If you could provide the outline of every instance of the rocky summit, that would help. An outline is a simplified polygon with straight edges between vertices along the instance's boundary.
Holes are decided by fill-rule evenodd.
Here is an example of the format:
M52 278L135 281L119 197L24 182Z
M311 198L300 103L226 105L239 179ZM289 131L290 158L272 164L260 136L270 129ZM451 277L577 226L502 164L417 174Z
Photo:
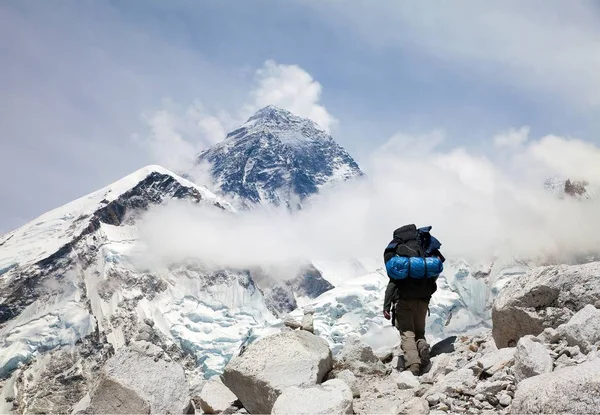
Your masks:
M260 110L245 123L231 133L221 142L200 154L197 163L209 163L211 171L217 190L239 200L242 205L265 204L281 205L296 208L303 199L317 193L324 187L351 179L363 176L359 166L347 152L324 130L311 120L299 117L288 111L273 106L269 106Z

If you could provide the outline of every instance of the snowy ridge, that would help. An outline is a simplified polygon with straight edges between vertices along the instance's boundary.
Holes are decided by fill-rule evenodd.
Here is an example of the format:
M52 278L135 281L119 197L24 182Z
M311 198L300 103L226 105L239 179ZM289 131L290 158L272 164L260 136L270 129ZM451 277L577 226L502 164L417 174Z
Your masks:
M334 141L332 137L311 120L299 117L287 111L271 106L260 110L245 123L227 136L225 140L200 154L198 158L198 163L207 163L211 165L211 171L218 190L239 200L243 206L258 204L268 204L281 205L295 208L306 197L318 193L321 188L364 175L350 155Z
M156 173L172 177L183 186L195 190L205 202L218 203L226 209L234 210L228 203L220 199L213 193L203 186L199 186L179 176L160 166L152 165L145 167L102 189L68 203L63 206L46 213L16 230L0 237L0 275L4 274L10 267L35 263L56 252L69 241L72 236L82 233L89 225L88 217L92 215L100 208L116 200L151 174Z
M139 244L135 222L139 216L152 205L165 203L172 199L184 199L210 207L232 211L232 207L205 188L194 184L159 166L148 166L107 187L45 214L3 237L0 247L0 325L0 378L8 375L21 364L29 362L41 353L63 346L71 346L91 336L98 347L108 343L116 350L136 335L139 323L145 314L139 310L162 317L162 312L151 312L163 292L167 302L177 297L172 287L176 285L167 269L162 276L145 271L135 259L135 249ZM246 314L253 315L246 307L251 309L255 304L243 296L233 296L235 304ZM228 287L233 286L245 276L232 275L226 282ZM204 296L207 301L214 301L215 294L222 299L223 295L208 290ZM193 277L199 279L209 279L213 276L197 271ZM191 292L179 293L183 297L197 294L198 287L193 285ZM144 301L156 300L150 305L144 306ZM265 308L254 315L267 314ZM218 291L220 285L215 283L213 289Z

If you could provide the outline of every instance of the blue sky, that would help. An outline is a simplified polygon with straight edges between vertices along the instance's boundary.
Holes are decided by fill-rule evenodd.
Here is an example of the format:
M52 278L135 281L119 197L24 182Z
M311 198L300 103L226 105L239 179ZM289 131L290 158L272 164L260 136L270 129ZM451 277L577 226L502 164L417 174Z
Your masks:
M193 153L218 139L219 133L235 126L252 110L276 96L276 104L291 106L302 114L326 114L333 136L363 165L371 153L397 134L426 137L433 131L443 132L442 148L462 147L494 157L493 137L529 125L529 136L537 138L550 134L576 138L600 145L600 8L595 2L508 1L491 5L475 1L441 2L403 2L290 0L286 1L55 1L51 2L7 1L0 3L0 92L0 139L2 143L0 233L9 231L44 212L101 187L149 163L170 164L163 156L165 147Z

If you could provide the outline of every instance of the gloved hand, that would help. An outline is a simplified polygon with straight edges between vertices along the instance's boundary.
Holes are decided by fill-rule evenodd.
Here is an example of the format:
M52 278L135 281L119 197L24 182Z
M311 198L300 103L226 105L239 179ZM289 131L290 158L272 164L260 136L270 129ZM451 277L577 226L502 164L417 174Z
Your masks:
M390 312L384 310L383 313L384 317L386 320L390 320L391 318Z

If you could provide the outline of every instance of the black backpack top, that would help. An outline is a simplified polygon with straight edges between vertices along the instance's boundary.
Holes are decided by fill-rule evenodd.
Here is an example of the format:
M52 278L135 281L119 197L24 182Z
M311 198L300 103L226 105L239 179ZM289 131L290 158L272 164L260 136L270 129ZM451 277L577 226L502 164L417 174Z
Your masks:
M432 239L431 235L428 231L430 227L427 228L417 229L414 224L410 224L401 227L395 230L393 234L393 239L384 251L384 261L386 264L388 260L395 255L410 257L422 257L429 256L430 252L427 252L427 248L431 245Z

